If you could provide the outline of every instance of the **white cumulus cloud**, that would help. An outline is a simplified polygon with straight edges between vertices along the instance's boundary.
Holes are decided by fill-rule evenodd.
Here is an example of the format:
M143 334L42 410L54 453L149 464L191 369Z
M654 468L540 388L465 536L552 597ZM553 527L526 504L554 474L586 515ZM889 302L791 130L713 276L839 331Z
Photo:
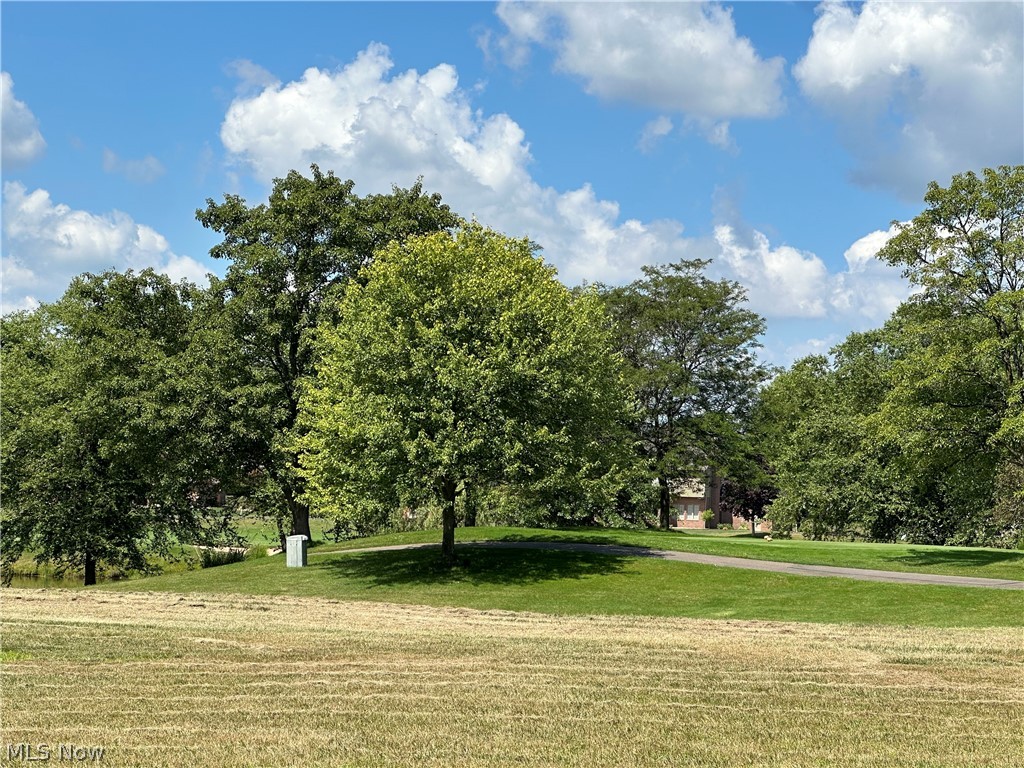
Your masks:
M46 143L40 131L37 119L25 103L15 98L13 79L9 73L3 71L0 75L0 137L0 146L2 153L0 160L5 168L24 166L41 156L45 148Z
M118 211L100 215L53 203L47 190L37 189L30 192L20 182L6 182L3 187L3 218L2 303L4 312L30 307L38 301L52 301L59 297L73 277L84 272L100 272L110 268L139 270L150 267L175 279L185 278L198 283L206 283L207 268L192 258L174 253L163 236L148 226L136 223L129 215Z
M786 245L772 245L766 235L757 231L743 232L737 227L723 222L715 228L714 238L717 248L715 271L739 282L747 288L751 308L767 317L778 317L838 320L861 329L881 325L911 292L911 287L899 268L891 266L876 258L876 254L897 231L894 227L886 231L874 231L858 239L844 253L846 268L832 272L818 255Z
M835 276L831 292L831 302L836 311L842 314L851 315L862 321L869 321L873 324L880 324L911 294L912 288L902 273L902 268L892 266L876 258L878 251L899 232L894 226L889 229L874 231L858 239L843 253L848 269Z
M680 222L670 219L647 221L623 217L616 201L602 199L588 183L565 191L538 184L529 172L531 157L524 130L506 114L488 115L473 107L468 93L459 87L456 70L445 63L421 74L413 70L393 74L387 48L374 44L337 72L310 68L296 81L268 86L259 93L236 98L227 111L220 136L232 159L264 182L314 163L357 181L359 193L388 192L392 183L408 184L423 175L426 189L439 192L453 209L511 235L529 237L542 246L545 259L556 266L567 285L585 281L618 284L639 278L641 266L695 258L714 259L716 274L740 281L749 289L753 307L769 317L814 318L875 316L876 295L859 296L856 291L874 289L846 273L867 268L854 260L840 273L832 273L817 255L786 245L772 245L761 232L746 232L740 221L720 225L712 237L687 237Z
M455 210L516 236L528 236L544 246L546 255L569 282L626 279L638 274L640 264L677 253L683 242L677 237L682 227L674 222L619 221L618 204L598 199L588 184L564 193L535 183L528 170L531 156L523 129L506 114L485 115L472 107L467 93L459 88L456 69L443 63L423 73L411 70L388 77L392 65L387 47L373 44L348 65L334 72L308 68L299 80L266 88L257 95L236 98L226 113L220 137L233 158L265 181L315 163L357 180L360 193L388 191L392 183L409 184L422 175L427 189L439 191Z
M910 199L920 199L929 180L945 184L953 174L992 165L1024 163L1024 5L1018 2L931 3L869 1L859 8L834 2L822 3L805 55L793 70L804 94L837 117L843 126L843 138L858 162L854 177L858 182L893 189Z
M722 264L727 274L747 287L751 308L763 314L793 317L825 317L827 309L828 268L817 255L788 246L772 247L766 235L757 231L752 232L748 242L744 243L733 228L725 223L715 227L714 237Z
M785 62L780 58L762 59L749 39L738 35L730 10L714 3L564 3L500 2L497 12L508 30L499 45L510 65L522 66L532 45L542 45L555 50L557 69L582 79L586 91L609 101L630 103L684 116L714 143L729 147L728 122L730 118L774 116L783 110L781 87Z

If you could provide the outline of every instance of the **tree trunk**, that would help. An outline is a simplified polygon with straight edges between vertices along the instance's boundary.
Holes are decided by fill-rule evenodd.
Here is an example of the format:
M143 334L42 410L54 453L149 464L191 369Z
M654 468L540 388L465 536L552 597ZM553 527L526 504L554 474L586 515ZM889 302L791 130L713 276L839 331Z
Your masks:
M670 515L671 503L669 486L667 478L658 476L658 480L660 488L659 509L659 527L667 531L670 523Z
M286 551L287 547L287 534L284 528L282 520L280 516L275 516L275 522L278 533L280 545L282 552Z
M705 524L707 528L717 528L720 523L731 522L731 516L729 521L723 520L720 501L721 497L721 477L719 476L715 467L712 466L708 468L705 484L705 509L714 513L713 519Z
M455 557L455 539L456 517L455 503L457 486L455 481L444 479L441 485L441 493L443 506L442 515L442 559L445 565L450 566L454 565Z
M295 492L290 483L283 483L283 490L288 508L291 515L291 526L290 535L305 535L311 542L312 538L310 529L309 514L309 509L307 505L297 500Z
M475 496L471 491L468 484L464 484L464 491L463 489L465 512L465 520L464 524L467 528L476 526L477 518L477 510L475 500Z
M756 535L756 517L752 514L750 519L751 521L751 531L752 537Z
M96 561L94 557L91 553L87 552L85 556L84 571L85 569L84 582L84 586L95 585L96 583Z

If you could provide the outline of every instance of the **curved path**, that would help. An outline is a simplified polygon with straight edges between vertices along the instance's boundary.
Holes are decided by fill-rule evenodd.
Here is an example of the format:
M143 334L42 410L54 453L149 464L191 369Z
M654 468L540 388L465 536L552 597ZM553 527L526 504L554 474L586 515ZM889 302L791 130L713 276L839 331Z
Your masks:
M723 567L728 567L784 573L794 575L849 578L861 580L920 585L931 585L1024 590L1024 581L1000 579L878 570L772 561L617 545L603 545L571 542L521 541L461 541L458 546L511 549L533 549L583 552L634 557L645 557ZM407 544L345 550L322 554L337 554L429 548L438 548L440 544Z

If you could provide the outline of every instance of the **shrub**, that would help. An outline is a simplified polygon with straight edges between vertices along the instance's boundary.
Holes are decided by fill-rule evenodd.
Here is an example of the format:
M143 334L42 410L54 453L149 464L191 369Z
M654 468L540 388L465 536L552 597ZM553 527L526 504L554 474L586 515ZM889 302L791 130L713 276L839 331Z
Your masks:
M243 561L246 557L246 550L239 548L221 549L205 548L199 548L200 563L203 568L209 568Z

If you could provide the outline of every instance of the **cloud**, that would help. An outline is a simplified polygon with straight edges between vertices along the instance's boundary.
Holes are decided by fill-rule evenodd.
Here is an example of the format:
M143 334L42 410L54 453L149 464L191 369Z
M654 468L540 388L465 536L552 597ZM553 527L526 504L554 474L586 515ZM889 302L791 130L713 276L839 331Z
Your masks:
M1024 7L1019 3L895 3L870 0L858 9L841 3L822 3L805 56L795 65L794 74L804 94L840 120L843 139L858 163L852 177L859 183L895 190L909 199L920 200L928 181L947 182L953 174L986 166L1024 162L1024 56L1022 50Z
M107 173L116 174L133 183L146 184L156 181L165 171L164 167L156 157L150 155L138 160L129 160L121 158L110 149L105 148L103 154L103 170Z
M644 127L637 145L640 150L646 153L652 151L659 141L662 138L670 133L674 127L671 119L663 115L647 123Z
M150 267L175 279L185 278L201 284L206 282L207 269L192 258L173 253L166 239L150 227L136 223L129 215L119 211L98 215L53 203L47 191L40 189L29 192L20 182L6 182L3 187L3 221L2 298L3 312L28 307L38 301L52 301L59 297L73 277L83 272L100 272L109 268L139 270Z
M787 317L825 317L827 309L828 268L817 255L788 246L772 247L766 235L757 231L752 232L748 242L742 242L736 231L728 224L721 224L715 228L714 238L725 273L746 286L752 309L761 313Z
M843 341L843 337L836 334L830 334L822 338L811 338L787 345L782 350L771 355L773 364L782 365L788 367L796 360L812 355L822 355L827 356L832 348Z
M534 44L554 49L557 69L582 79L587 92L609 101L630 103L688 117L719 142L725 144L729 118L775 116L783 110L781 87L784 65L782 58L762 59L748 38L738 36L730 10L713 3L545 3L501 1L496 12L508 30L498 45L510 66L523 66Z
M247 59L237 59L228 63L225 68L225 72L239 81L236 87L236 94L249 94L265 88L277 85L280 81L271 73L262 67Z
M885 231L876 230L855 241L844 253L847 270L836 275L833 282L830 301L836 312L875 324L881 324L914 290L902 273L902 268L892 266L876 258L878 251L899 232L894 226Z
M702 135L705 140L721 149L734 153L738 150L729 129L731 124L727 120L717 121L705 118L686 118L684 126L687 130L694 131Z
M2 102L0 106L0 146L2 153L0 160L5 168L25 166L41 156L45 148L46 143L40 131L37 119L25 103L15 98L13 79L9 73L3 71L0 75L0 87Z
M772 245L766 236L745 226L736 212L718 201L722 221L712 236L688 237L680 221L624 219L616 201L602 199L588 183L567 191L539 185L528 172L531 158L524 130L506 114L488 115L471 105L470 94L459 88L456 69L444 63L422 74L412 70L390 75L391 63L386 47L373 44L346 66L333 72L310 68L296 81L268 87L258 94L236 98L227 111L220 134L232 160L265 183L314 162L358 181L358 192L388 192L392 183L409 184L422 174L426 189L439 192L455 210L511 235L528 237L542 245L544 258L558 268L562 280L571 285L585 281L618 284L639 278L642 266L695 258L714 259L718 275L738 280L748 287L753 307L770 318L877 317L879 302L868 279L878 276L853 257L846 270L834 275L817 255L786 245ZM855 255L869 246L855 245Z
M723 223L715 227L714 240L718 247L718 263L711 268L722 276L736 280L747 288L751 308L767 317L836 320L861 329L881 325L913 290L900 269L875 258L877 253L898 231L894 229L874 231L858 239L845 252L846 269L832 272L818 255L786 245L773 246L766 235L758 231Z

